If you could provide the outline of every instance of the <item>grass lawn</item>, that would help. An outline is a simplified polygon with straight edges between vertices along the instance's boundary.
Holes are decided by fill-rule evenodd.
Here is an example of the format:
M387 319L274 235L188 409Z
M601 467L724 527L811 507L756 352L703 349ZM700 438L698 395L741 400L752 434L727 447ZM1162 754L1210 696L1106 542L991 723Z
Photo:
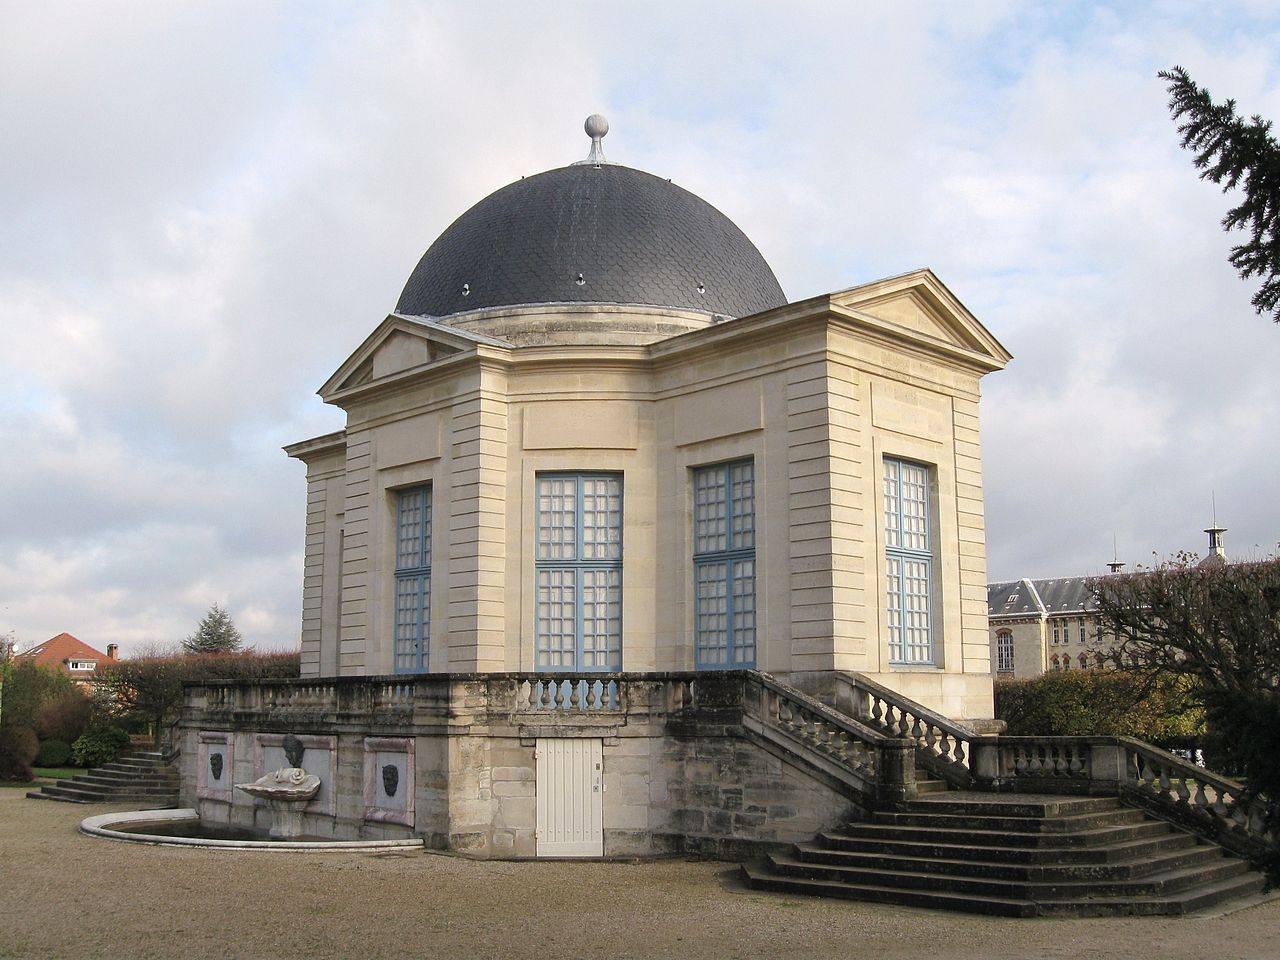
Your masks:
M37 779L43 778L52 779L68 779L74 776L85 772L84 768L74 767L34 767L33 770Z
M53 780L68 779L74 776L85 772L83 768L71 767L33 767L35 778L31 781L20 781L0 780L0 788L18 788L33 789L37 788L42 780Z

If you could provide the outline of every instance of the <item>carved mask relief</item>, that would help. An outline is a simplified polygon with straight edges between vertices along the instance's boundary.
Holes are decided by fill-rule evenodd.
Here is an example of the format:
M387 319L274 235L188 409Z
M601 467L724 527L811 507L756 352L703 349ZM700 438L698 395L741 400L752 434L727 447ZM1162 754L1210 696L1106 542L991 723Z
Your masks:
M381 773L384 788L388 797L394 797L398 787L399 775L398 768L392 764L387 764L382 767Z
M224 761L222 752L214 752L209 755L209 765L212 778L216 781L220 780L222 774Z
M290 766L295 768L300 767L305 748L300 739L290 733L283 738L282 747Z

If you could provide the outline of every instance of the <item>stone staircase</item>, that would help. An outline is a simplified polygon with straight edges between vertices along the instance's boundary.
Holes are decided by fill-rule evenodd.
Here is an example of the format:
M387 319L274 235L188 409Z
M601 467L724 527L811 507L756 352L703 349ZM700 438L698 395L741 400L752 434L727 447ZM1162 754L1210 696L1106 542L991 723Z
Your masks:
M1112 798L934 791L804 844L741 869L751 888L1005 916L1183 915L1262 891L1263 877L1219 848Z
M39 790L28 792L26 797L77 803L133 802L146 809L176 807L178 803L179 776L170 756L157 752L132 752L111 763L57 783L42 785Z

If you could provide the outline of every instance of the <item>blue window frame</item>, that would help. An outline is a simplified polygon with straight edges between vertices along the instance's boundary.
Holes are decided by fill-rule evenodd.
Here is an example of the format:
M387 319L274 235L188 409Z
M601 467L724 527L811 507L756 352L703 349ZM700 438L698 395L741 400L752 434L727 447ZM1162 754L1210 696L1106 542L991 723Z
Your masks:
M430 628L431 540L432 497L430 485L398 491L396 501L396 531L394 658L394 671L398 673L426 672L428 665Z
M697 669L727 669L755 667L756 660L755 519L754 470L752 459L698 468L693 473L694 509L695 658Z
M622 476L615 474L540 474L536 479L537 515L536 577L536 669L551 671L619 671L622 666Z
M931 609L932 577L931 527L929 505L930 476L926 466L903 460L884 458L883 493L885 526L887 596L890 661L895 664L935 664Z

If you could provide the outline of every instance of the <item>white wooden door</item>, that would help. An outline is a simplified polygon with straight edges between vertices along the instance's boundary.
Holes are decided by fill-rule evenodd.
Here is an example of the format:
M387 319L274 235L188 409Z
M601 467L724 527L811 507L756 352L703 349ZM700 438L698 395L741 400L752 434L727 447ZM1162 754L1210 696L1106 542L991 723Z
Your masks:
M537 822L536 851L538 856L557 857L603 857L603 811L602 739L549 738L537 740L535 749Z

